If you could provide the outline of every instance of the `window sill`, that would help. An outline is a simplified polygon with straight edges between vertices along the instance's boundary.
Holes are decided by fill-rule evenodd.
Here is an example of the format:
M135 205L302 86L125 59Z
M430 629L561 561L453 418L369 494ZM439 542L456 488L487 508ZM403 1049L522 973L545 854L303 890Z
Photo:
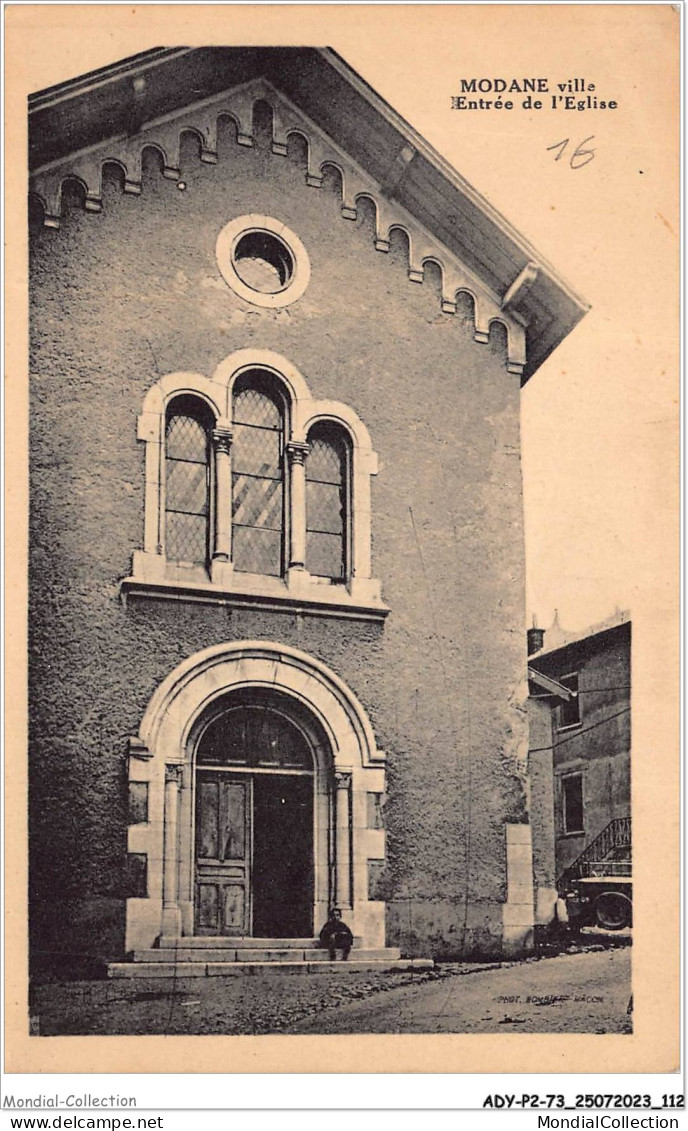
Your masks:
M131 576L121 581L120 592L124 603L133 598L147 598L216 604L227 607L279 610L304 614L372 621L384 621L390 610L381 599L379 582L372 579L353 579L351 585L323 583L322 579L315 579L304 570L289 570L286 579L235 572L229 562L214 562L211 577L199 569L169 566L161 556L135 552Z

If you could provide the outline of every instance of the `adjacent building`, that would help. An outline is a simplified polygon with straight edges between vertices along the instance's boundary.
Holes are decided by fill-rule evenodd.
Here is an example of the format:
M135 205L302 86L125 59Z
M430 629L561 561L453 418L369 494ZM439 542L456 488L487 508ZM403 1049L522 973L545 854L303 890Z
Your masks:
M590 866L617 865L631 861L631 622L629 613L619 610L609 619L577 633L565 633L556 617L550 630L532 629L528 630L531 731L530 769L533 792L537 793L538 819L533 815L534 837L539 843L534 855L551 864L547 879L550 892L565 889L571 876L587 875Z

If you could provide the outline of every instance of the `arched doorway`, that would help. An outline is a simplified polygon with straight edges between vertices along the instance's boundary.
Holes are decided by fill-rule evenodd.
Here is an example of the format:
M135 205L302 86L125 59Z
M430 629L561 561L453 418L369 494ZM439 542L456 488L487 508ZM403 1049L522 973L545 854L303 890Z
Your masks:
M203 937L305 938L318 932L333 902L340 906L355 935L369 948L385 946L385 906L372 885L385 859L385 833L374 816L385 791L384 754L377 749L373 731L363 706L342 679L317 658L281 643L243 640L214 645L185 659L161 682L150 699L137 734L129 740L129 780L147 800L145 819L129 826L127 847L147 864L146 894L127 899L126 950L137 951L198 934Z
M327 738L314 718L278 692L247 690L221 698L203 716L192 734L194 775L194 933L200 935L269 938L307 938L314 932L314 863L316 802L319 764L321 793L325 792L327 829L317 831L328 840L332 771L331 757L327 757Z

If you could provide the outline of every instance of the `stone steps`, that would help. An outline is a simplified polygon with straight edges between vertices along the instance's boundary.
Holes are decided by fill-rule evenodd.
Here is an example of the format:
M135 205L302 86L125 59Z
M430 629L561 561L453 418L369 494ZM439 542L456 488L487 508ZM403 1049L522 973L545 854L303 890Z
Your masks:
M259 962L279 963L301 961L312 963L329 962L328 952L323 949L271 947L246 947L240 948L226 947L191 947L181 946L174 948L164 948L135 951L132 958L135 963L188 963L192 962L209 963L236 963ZM393 961L401 959L400 951L396 948L382 948L378 949L356 949L351 952L350 959L361 962L374 961ZM341 959L340 951L337 959Z
M172 949L176 951L181 948L188 949L293 949L302 950L320 948L318 937L290 938L273 938L218 936L186 936L170 937L162 936L157 946L161 949ZM361 945L361 938L354 938L354 948Z
M343 974L422 970L432 969L435 963L430 959L394 959L362 960L352 959L331 963L325 955L325 960L257 961L201 962L197 961L175 962L133 962L111 963L108 967L108 978L175 978L272 974Z
M356 939L348 960L343 962L340 951L335 963L330 961L328 952L321 947L317 938L266 939L252 938L186 936L182 937L162 937L158 947L135 951L129 961L110 963L107 976L114 978L189 977L268 973L326 973L330 971L353 973L400 970L429 969L434 965L430 959L402 959L400 949L392 947L368 948L360 946L362 940Z

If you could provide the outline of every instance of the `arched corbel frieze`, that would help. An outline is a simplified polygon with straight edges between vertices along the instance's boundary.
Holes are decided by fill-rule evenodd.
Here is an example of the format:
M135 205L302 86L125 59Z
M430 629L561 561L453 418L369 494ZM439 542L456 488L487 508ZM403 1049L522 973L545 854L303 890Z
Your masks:
M272 154L287 157L289 137L296 134L305 142L307 158L304 183L309 187L321 188L327 168L335 169L340 179L342 219L357 220L359 199L364 198L373 203L376 218L373 248L382 253L389 252L392 232L402 230L408 243L408 280L421 285L425 277L424 263L430 261L438 265L442 280L440 305L443 313L450 315L457 313L457 293L468 292L474 297L474 341L487 344L491 321L500 320L507 326L509 372L521 373L525 362L525 330L522 317L508 307L517 292L530 285L537 272L537 265L529 264L503 298L494 293L415 220L401 205L385 197L384 189L282 95L278 93L262 78L145 126L133 137L112 140L36 171L30 188L44 206L43 226L59 229L62 209L62 187L67 178L76 178L84 186L84 209L92 213L102 211L102 166L115 162L124 172L124 193L140 196L142 189L142 160L146 148L155 148L161 156L163 178L179 181L180 143L184 133L192 132L200 142L200 161L210 165L217 164L218 125L224 117L232 121L236 129L236 145L253 147L253 113L256 102L266 102L272 112ZM410 162L415 154L410 152L401 164Z

